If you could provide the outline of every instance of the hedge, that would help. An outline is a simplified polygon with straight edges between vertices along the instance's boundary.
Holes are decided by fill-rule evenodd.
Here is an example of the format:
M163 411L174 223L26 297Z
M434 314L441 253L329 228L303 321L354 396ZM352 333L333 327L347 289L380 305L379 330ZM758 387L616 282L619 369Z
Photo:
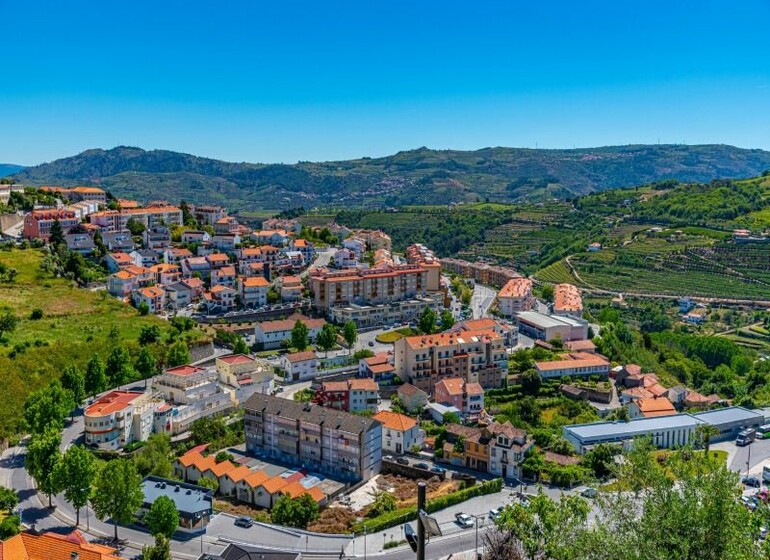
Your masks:
M474 497L495 493L502 490L503 482L502 478L497 478L428 501L426 505L426 512L431 513L465 501ZM417 510L416 505L385 513L377 517L359 522L352 527L353 533L363 533L365 529L367 533L373 533L417 519Z

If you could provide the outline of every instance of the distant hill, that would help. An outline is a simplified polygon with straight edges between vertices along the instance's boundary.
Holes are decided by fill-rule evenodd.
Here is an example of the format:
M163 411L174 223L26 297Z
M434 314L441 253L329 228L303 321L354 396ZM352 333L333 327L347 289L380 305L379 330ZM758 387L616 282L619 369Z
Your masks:
M0 178L16 174L23 170L24 166L13 164L8 164L0 163Z
M561 150L506 148L488 148L472 151L418 149L400 152L388 157L317 163L302 162L293 165L233 163L162 150L147 151L137 148L92 149L75 156L28 168L15 175L18 180L26 184L99 185L120 196L145 200L159 198L223 204L232 209L283 209L292 207L339 206L350 207L415 204L443 204L484 200L502 202L547 200L636 185L670 178L702 182L714 179L756 176L770 168L770 152L744 149L723 145L630 145L626 146Z

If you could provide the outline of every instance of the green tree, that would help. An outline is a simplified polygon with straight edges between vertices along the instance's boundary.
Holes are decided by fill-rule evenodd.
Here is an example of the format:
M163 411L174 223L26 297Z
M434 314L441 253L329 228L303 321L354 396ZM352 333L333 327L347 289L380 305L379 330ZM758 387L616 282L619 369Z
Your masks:
M308 337L309 333L307 325L304 322L297 320L292 328L290 340L291 346L295 348L299 351L303 351L309 346Z
M336 345L337 335L334 326L329 323L325 323L317 337L317 344L319 348L325 351L328 357L328 351Z
M541 289L541 296L544 301L551 303L554 301L554 286L550 284L544 284Z
M134 372L128 350L121 346L117 346L113 348L108 356L105 367L105 374L107 378L107 382L110 387L118 387L132 380L134 376Z
M97 478L92 499L93 510L100 520L111 518L114 525L114 538L118 540L118 523L127 524L132 522L136 511L141 507L143 502L142 479L133 463L124 459L115 459L105 465Z
M425 334L433 334L436 330L437 319L436 314L430 307L426 306L420 316L418 322L418 327L421 332Z
M160 327L157 325L150 325L142 327L139 337L139 344L143 346L155 343L160 341L162 337L162 333Z
M376 494L374 501L366 513L366 517L372 518L393 511L397 508L397 501L395 496L392 492L386 491L381 491Z
M61 441L60 430L54 426L50 426L42 432L33 434L29 440L25 463L26 470L35 480L39 490L48 496L49 508L52 507L52 496L61 490L60 481L55 475L56 468L61 459L60 447Z
M5 540L17 534L21 531L20 519L19 515L7 515L0 523L0 540Z
M170 543L168 538L161 534L157 534L155 537L155 544L152 546L144 546L142 550L142 560L172 560L170 549Z
M141 316L145 316L149 314L150 310L149 304L145 301L141 301L137 306L138 311Z
M170 436L164 433L157 433L151 435L139 451L134 455L132 459L138 471L142 476L153 475L165 478L170 478L172 474L172 463L173 453L172 453Z
M49 242L55 249L65 243L64 232L61 223L57 217L51 226Z
M85 378L83 373L74 365L69 365L62 370L61 383L65 390L70 391L73 397L76 406L83 402L85 395Z
M139 351L134 368L141 378L145 380L152 377L158 373L158 363L152 351L147 347L142 347Z
M144 520L151 534L156 535L162 535L171 539L179 524L179 513L173 500L166 496L161 496L153 502L145 516Z
M15 490L0 486L0 509L8 513L15 509L19 502L19 498Z
M133 236L137 236L142 235L146 228L144 224L139 221L134 219L135 218L131 218L126 222L126 227L130 232Z
M166 355L166 367L174 367L190 363L191 357L189 349L186 343L181 340L179 340L170 346Z
M192 438L196 445L200 445L205 443L209 443L224 438L227 434L227 427L223 418L219 417L204 417L193 422L190 429Z
M453 313L449 310L443 310L440 315L442 329L445 330L450 329L455 323L455 319Z
M187 202L183 200L180 204L180 209L182 212L183 222L184 226L191 228L197 229L199 227L199 223L193 214Z
M355 322L351 321L347 321L344 325L342 334L344 339L348 345L349 353L352 354L354 346L357 340L358 336L357 328Z
M87 366L84 380L86 393L94 397L106 388L107 382L104 365L98 354L93 354L88 363Z
M9 308L5 308L0 311L0 339L3 339L6 333L10 333L14 331L19 323L19 317L15 315L13 311Z
M95 248L95 257L103 257L109 252L105 244L104 245L103 237L100 230L96 230L93 237L93 240Z
M538 372L533 367L523 372L521 379L522 381L522 388L523 392L529 395L536 396L539 392L540 388L542 385L542 378Z
M216 479L203 476L197 481L197 485L207 488L211 490L215 493L219 490L219 481Z
M304 494L297 498L292 498L287 495L282 495L275 504L271 512L272 521L277 524L291 527L306 528L308 524L318 518L319 512L319 506L309 494Z
M64 426L64 420L75 407L75 402L71 392L63 388L60 380L53 380L48 387L41 389L30 394L24 403L24 419L31 432L35 434L43 432L49 426L62 430Z
M96 462L91 452L79 445L72 445L65 452L55 468L54 476L57 480L57 486L63 490L65 499L76 509L76 526L79 525L80 508L86 506L90 498L97 469Z
M242 336L236 336L235 341L233 345L233 354L249 354L250 350L246 342Z
M695 430L696 441L703 446L705 456L708 456L709 452L711 439L720 435L719 429L712 425L703 423L697 426Z

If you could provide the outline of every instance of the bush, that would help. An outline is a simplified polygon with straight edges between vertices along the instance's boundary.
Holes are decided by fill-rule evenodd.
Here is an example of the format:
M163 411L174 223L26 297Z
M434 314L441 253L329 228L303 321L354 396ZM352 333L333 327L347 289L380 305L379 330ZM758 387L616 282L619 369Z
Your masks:
M39 320L43 318L43 313L42 309L38 308L34 308L36 309L33 309L30 315L30 320Z

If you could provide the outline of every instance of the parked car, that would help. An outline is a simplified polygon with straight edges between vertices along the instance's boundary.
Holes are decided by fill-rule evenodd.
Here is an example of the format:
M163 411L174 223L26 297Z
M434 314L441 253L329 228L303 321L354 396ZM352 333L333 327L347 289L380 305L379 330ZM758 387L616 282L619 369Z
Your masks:
M409 460L404 457L398 457L395 459L396 463L403 465L409 465Z
M491 519L495 521L499 519L502 513L503 509L503 507L499 507L494 509L490 510L489 515Z
M429 469L431 473L432 472L438 474L444 474L445 472L447 470L439 466L434 466Z
M234 524L239 527L248 528L252 527L254 522L253 523L253 518L244 516L245 517L239 517L235 520Z
M757 488L761 488L761 482L759 478L754 476L743 476L740 481L746 486Z
M416 468L427 470L431 469L430 468L430 467L427 463L423 462L419 462L412 465Z
M596 488L588 487L581 492L581 496L588 498L594 498L597 496L597 492Z
M474 526L474 518L467 514L463 513L457 513L455 516L457 524L464 528L468 528Z

